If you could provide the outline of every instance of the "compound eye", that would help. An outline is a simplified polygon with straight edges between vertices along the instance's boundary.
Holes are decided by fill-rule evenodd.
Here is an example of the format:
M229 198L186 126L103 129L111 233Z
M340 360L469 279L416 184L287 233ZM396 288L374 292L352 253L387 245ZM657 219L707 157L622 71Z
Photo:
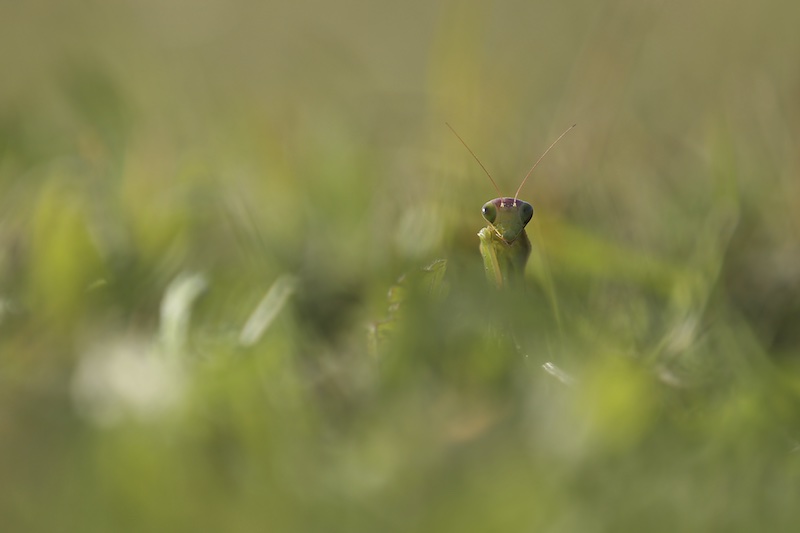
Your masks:
M523 203L521 206L520 216L523 224L527 224L531 219L534 213L534 209L531 205L527 203Z
M489 202L482 207L482 214L485 219L491 224L495 222L497 214L496 208L493 203Z

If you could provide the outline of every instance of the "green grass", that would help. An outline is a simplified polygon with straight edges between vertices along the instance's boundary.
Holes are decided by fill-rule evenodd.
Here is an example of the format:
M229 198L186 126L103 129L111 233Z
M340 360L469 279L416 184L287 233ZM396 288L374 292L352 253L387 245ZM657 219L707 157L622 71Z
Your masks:
M0 490L3 531L666 531L794 531L800 490L800 239L798 7L789 1L714 3L546 2L267 3L60 2L0 7ZM483 226L479 207L495 193L480 169L443 123L452 123L510 195L534 160L566 126L579 123L532 175L521 195L537 209L529 230L534 249L524 290L499 295L484 279L476 232ZM370 348L369 329L389 314L387 291L406 273L402 306L376 350ZM430 295L422 266L446 257L448 269L440 291ZM547 362L569 374L568 384L544 370Z

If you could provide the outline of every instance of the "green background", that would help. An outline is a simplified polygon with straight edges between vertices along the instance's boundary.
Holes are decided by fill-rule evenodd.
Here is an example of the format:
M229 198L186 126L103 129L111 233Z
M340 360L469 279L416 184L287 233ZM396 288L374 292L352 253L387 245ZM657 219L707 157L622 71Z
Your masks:
M5 2L0 7L0 513L3 531L576 531L793 531L797 527L800 465L800 159L800 3L789 1L540 1L274 2L204 0ZM529 230L534 249L524 287L498 295L483 278L476 234L483 224L479 209L496 191L444 123L453 124L493 175L504 195L512 195L533 161L567 126L578 124L539 166L520 195L537 209ZM421 268L439 258L448 259L446 279L431 292ZM390 312L387 292L406 273L400 312ZM248 319L263 329L242 339Z

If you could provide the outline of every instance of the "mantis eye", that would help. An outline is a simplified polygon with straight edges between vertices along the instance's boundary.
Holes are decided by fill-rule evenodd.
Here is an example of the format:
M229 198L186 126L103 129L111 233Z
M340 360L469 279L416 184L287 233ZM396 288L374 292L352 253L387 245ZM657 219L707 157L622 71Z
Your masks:
M496 218L497 213L496 208L491 202L487 202L482 208L482 214L485 219L491 224L493 224Z
M534 209L530 204L526 203L522 203L520 211L520 216L523 224L527 224L531 219L534 213Z

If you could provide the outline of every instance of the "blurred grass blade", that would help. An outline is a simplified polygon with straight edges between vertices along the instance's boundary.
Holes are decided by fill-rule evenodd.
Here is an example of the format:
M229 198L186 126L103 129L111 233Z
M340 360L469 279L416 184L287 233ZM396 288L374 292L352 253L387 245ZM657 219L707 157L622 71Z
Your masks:
M239 343L244 346L251 346L257 342L285 305L289 297L294 293L296 286L296 277L289 275L283 275L276 280L258 305L252 313L243 327L239 337Z
M166 354L171 356L182 353L187 341L189 323L191 316L191 308L195 300L207 288L207 279L201 274L196 274L181 273L170 283L162 300L160 310L160 329L159 333L162 348Z
M542 369L550 375L554 377L564 384L567 385L573 385L575 382L575 378L551 362L546 362L542 365Z

